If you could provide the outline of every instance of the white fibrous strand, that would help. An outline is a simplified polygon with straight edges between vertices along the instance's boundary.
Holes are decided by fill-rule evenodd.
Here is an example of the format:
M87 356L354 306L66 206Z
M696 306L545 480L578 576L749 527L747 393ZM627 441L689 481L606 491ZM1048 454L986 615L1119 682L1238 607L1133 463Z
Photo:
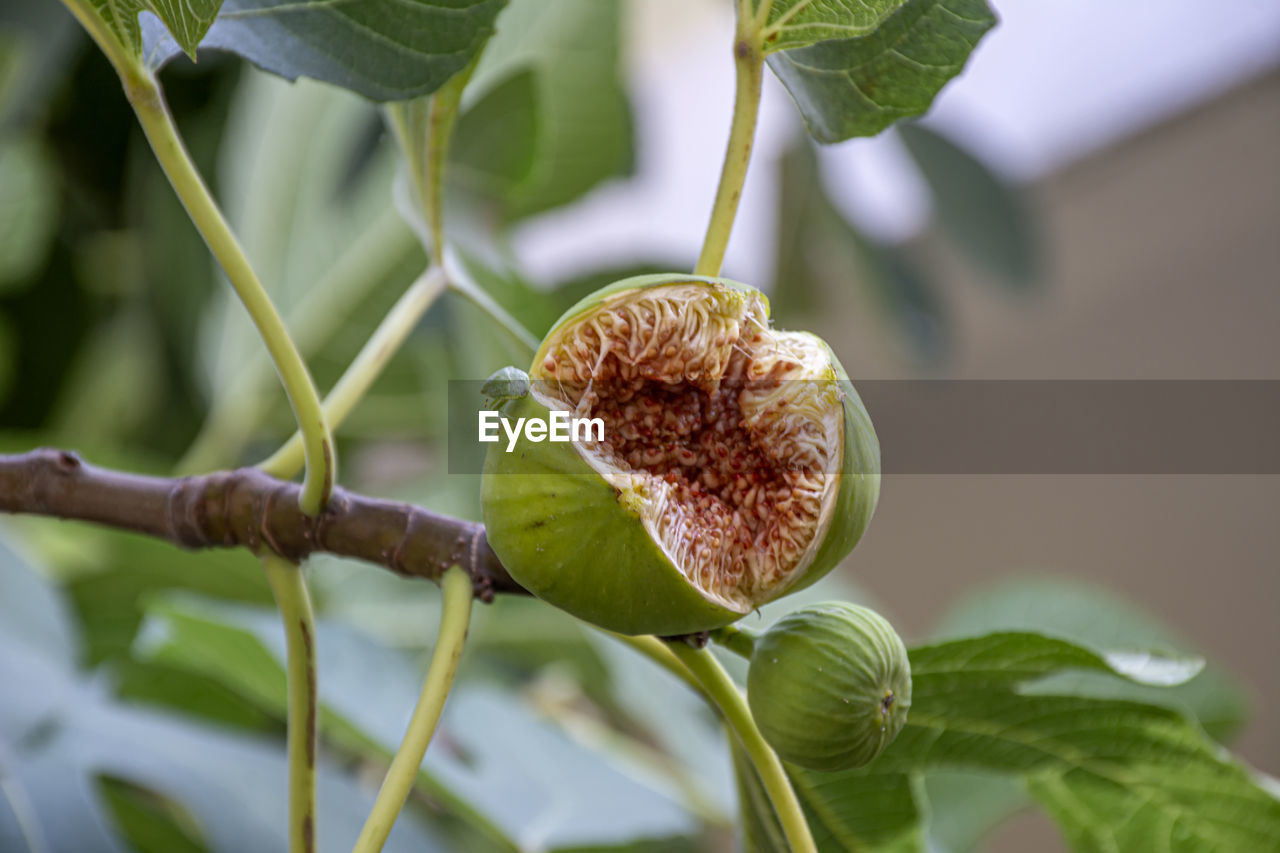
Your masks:
M769 330L763 298L755 294L691 283L644 289L606 299L597 309L563 326L553 335L533 373L554 398L580 415L603 418L605 440L585 448L613 469L640 478L650 523L677 566L700 588L745 609L762 601L795 570L819 531L823 504L841 438L830 435L842 403L825 350L813 337Z

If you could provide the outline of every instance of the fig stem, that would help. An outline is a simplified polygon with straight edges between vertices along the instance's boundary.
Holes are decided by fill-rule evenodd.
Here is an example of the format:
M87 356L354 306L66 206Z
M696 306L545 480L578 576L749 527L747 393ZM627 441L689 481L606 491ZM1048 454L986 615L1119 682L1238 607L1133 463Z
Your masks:
M442 266L444 253L443 182L451 139L463 92L484 51L478 51L468 64L429 96L389 104L386 108L391 127L407 164L417 203L425 224L433 265Z
M314 636L314 617L310 598L301 566L267 552L261 558L263 569L279 609L286 638L288 787L289 793L289 853L311 853L315 850L317 710L318 706Z
M473 588L471 578L461 567L454 565L447 570L441 580L443 603L437 639L424 685L403 739L392 761L369 816L353 849L353 853L376 853L381 850L417 778L426 751L435 731L457 670L469 626Z
M421 319L445 289L447 283L441 267L431 267L419 276L390 310L323 401L323 411L331 429L336 430L363 397ZM304 463L301 433L296 433L270 457L261 462L257 467L275 478L286 479L293 477Z
M464 89L476 67L482 54L483 50L477 52L468 64L431 95L428 119L426 162L424 168L425 183L428 194L424 204L424 213L431 241L432 259L437 266L443 266L444 246L443 185L449 148Z
M718 707L750 758L776 812L790 848L795 853L816 853L817 848L792 785L778 757L762 736L738 687L709 649L697 650L682 642L673 642L667 646L700 683L707 694Z
M687 684L691 689L705 698L709 698L702 684L670 649L669 644L652 636L633 636L604 631L608 635L630 647L653 661Z
M710 631L710 639L714 642L746 660L750 660L754 652L757 635L749 630L732 625Z
M85 30L110 62L128 91L135 77L146 76L146 71L142 65L140 58L121 43L89 0L63 0L63 3Z
M694 270L697 275L716 276L720 273L748 170L755 136L763 78L763 52L760 36L760 23L745 3L739 3L734 50L736 77L735 102L729 137L716 195L701 252Z
M527 352L527 357L533 357L541 342L483 289L466 274L465 270L456 264L447 264L446 275L450 289L464 297L485 313L505 331L519 345Z
M162 90L154 75L136 63L121 64L108 52L121 77L128 98L157 159L188 214L239 296L268 352L285 391L300 431L306 470L299 501L305 515L315 516L325 507L336 479L336 453L317 389L298 350L276 308L191 159L164 100ZM80 4L77 0L71 4L74 12ZM91 34L98 40L98 34L90 27Z

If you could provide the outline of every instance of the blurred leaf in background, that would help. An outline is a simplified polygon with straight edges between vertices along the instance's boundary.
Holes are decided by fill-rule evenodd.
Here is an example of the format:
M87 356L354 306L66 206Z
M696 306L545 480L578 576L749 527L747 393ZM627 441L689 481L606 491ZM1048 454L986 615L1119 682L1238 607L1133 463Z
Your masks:
M192 435L199 412L191 390L190 358L193 324L212 284L207 248L192 228L132 118L114 72L58 4L18 4L22 9L51 11L51 22L38 15L0 18L0 34L19 43L43 37L38 63L28 63L23 78L41 97L32 99L22 90L0 133L0 150L24 139L39 147L40 161L21 165L20 181L0 180L0 194L19 189L23 196L0 205L0 219L16 210L22 251L0 250L0 267L33 251L36 262L20 284L0 287L0 324L14 331L8 342L16 372L0 402L0 429L51 427L57 440L108 455L123 441L143 442L159 455L175 453ZM238 69L215 59L198 69L178 65L168 78L167 101L187 133L188 147L201 167L211 171L227 98ZM117 414L103 418L113 429L97 429L95 395ZM86 364L100 364L105 355L111 375L85 379ZM52 231L36 240L47 215Z
M788 316L805 316L833 310L833 306L847 305L850 292L859 289L879 311L894 332L906 341L912 352L925 363L935 363L945 355L949 346L946 313L933 275L903 246L876 241L859 230L830 202L811 143L799 138L784 154L779 169L781 188L777 228L779 248L771 301L783 323Z
M467 89L453 144L454 181L490 198L507 221L571 202L605 179L630 174L633 158L631 112L621 79L621 4L594 0L514 0L497 20L497 34L489 43Z
M1041 271L1040 247L1035 233L1034 218L1027 200L1019 189L1000 177L977 158L946 137L918 123L904 123L897 126L897 133L929 186L938 225L983 272L991 274L996 282L1015 290L1026 290L1037 284Z
M0 682L21 687L5 691L0 715L0 849L115 851L138 850L155 853L176 848L155 846L156 840L213 853L267 853L283 846L287 802L283 745L279 738L263 739L194 724L189 719L115 700L109 679L85 676L78 670L79 642L70 610L33 564L0 537ZM372 800L372 793L326 760L319 771L319 832L349 847ZM411 818L399 824L390 841L391 849L424 851L448 849L424 824Z
M73 19L56 3L7 3L0 7L0 134L27 126L44 112L45 102L56 84L64 76L74 50L84 39Z
M0 135L0 293L27 286L43 264L53 243L61 200L54 171L48 155L37 139L28 134Z
M772 301L777 317L813 318L849 304L848 293L856 288L869 297L891 332L904 341L921 366L935 366L944 362L952 347L947 288L955 276L919 249L923 234L902 242L890 242L865 233L834 204L811 143L799 138L784 152L778 167L779 193L776 262ZM1023 191L945 137L918 124L900 124L896 130L924 179L934 213L933 226L956 245L1002 293L1031 291L1042 279L1042 261L1036 214Z
M381 120L373 106L345 92L305 80L292 85L264 74L247 74L236 93L221 144L224 204L229 218L303 355L339 368L351 358L385 311L426 261L412 233L388 204L395 164L394 152L382 141ZM285 413L284 400L256 332L230 288L222 285L202 317L199 385L209 395L211 415L186 459L189 467L234 464L270 412ZM323 389L337 378L317 371L317 381Z
M450 698L437 742L423 766L423 785L490 836L498 834L521 849L604 847L637 840L675 838L696 832L697 825L672 793L664 793L614 759L574 740L551 721L540 719L510 694L487 687L460 685ZM188 668L219 681L282 720L286 701L283 640L276 613L184 598L155 604L138 642L143 658ZM345 750L378 758L390 755L398 744L417 696L421 673L403 654L384 648L353 628L321 621L316 632L324 736Z

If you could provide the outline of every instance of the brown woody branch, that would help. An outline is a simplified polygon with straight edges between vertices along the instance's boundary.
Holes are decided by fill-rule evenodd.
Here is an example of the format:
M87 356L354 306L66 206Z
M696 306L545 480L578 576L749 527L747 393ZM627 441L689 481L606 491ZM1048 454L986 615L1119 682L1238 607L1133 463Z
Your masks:
M152 477L94 467L67 450L38 449L21 455L0 455L0 511L87 521L164 539L187 549L244 547L256 552L268 550L295 563L313 553L323 552L373 563L403 576L437 580L451 565L460 565L470 573L477 598L488 601L497 593L528 594L509 576L486 541L483 525L439 515L411 504L371 498L336 487L325 510L315 518L304 516L298 505L299 484L271 478L254 467L181 478Z

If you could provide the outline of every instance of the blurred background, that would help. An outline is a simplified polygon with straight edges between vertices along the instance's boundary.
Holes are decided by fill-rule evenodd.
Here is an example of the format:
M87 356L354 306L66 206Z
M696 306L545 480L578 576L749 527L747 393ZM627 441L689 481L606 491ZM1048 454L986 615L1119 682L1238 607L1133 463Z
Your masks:
M823 334L856 379L1280 379L1280 5L1254 1L1134 3L999 1L1001 21L921 123L820 150L808 143L784 89L767 76L758 144L724 274L769 290L778 323ZM95 462L161 472L245 464L260 458L288 433L288 411L248 327L151 157L110 69L57 3L23 3L0 10L0 443L7 452L45 444L78 449ZM1280 773L1279 672L1280 476L1252 476L889 476L872 529L842 572L912 641L983 625L1059 626L1104 641L1168 644L1209 659L1220 718L1201 720L1258 769ZM727 2L585 3L580 29L541 40L514 74L481 68L458 130L450 195L461 264L538 335L580 294L631 271L691 268L707 220L732 105L731 12ZM425 258L390 202L397 164L375 107L308 81L291 86L222 56L202 55L198 64L175 62L162 78L182 130L311 361L321 387L329 386ZM434 310L341 434L346 484L476 518L475 478L443 474L444 381L477 378L522 357L472 306L451 296ZM128 693L148 699L146 668L127 659L148 596L176 585L255 602L265 590L195 576L179 585L122 538L51 523L4 519L4 526L68 586L86 634L86 663L114 661ZM336 615L412 648L412 616L387 617L406 591L371 571L331 565L318 593ZM1017 817L989 841L991 850L1054 849L1057 833L1038 817ZM617 88L586 104L574 99L573 78L584 74L616 75ZM537 127L521 105L533 96L545 111Z

